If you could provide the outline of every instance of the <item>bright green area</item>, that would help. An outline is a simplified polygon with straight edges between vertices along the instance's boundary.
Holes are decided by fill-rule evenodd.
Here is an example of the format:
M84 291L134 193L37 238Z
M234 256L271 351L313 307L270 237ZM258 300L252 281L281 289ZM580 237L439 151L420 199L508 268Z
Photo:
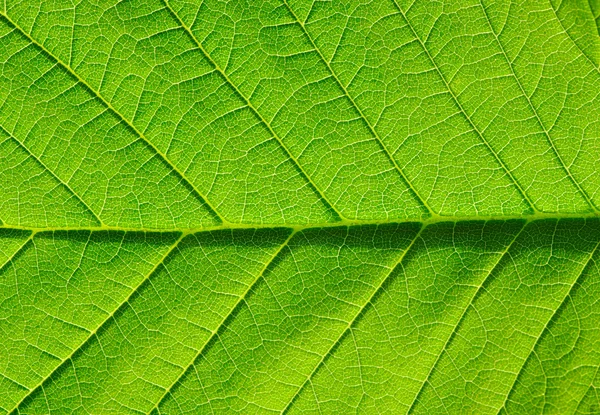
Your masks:
M0 6L0 414L265 414L269 413L362 414L597 414L600 407L600 3L595 0L339 0L146 0L4 1Z

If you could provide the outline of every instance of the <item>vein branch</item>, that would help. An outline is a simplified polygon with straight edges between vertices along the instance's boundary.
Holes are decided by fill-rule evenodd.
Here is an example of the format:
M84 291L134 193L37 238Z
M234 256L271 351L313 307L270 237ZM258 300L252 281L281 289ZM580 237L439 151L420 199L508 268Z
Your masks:
M9 264L22 252L26 249L26 247L30 241L32 241L33 237L34 237L36 232L31 232L29 236L25 239L21 245L4 263L0 265L0 271L2 270Z
M530 97L526 93L520 79L516 74L512 63L507 54L503 44L501 42L491 23L488 13L481 0L478 1L482 9L491 32L494 36L517 84L522 94L526 99L530 108L531 108L537 121L545 136L554 154L564 171L583 197L592 210L597 210L596 207L589 196L575 179L559 153L548 131L542 121L536 108L531 101Z
M516 187L518 191L526 202L535 213L539 212L535 205L513 175L508 167L484 136L482 132L478 129L458 99L458 98L448 82L423 41L418 35L416 31L406 15L396 0L392 0L395 6L403 18L414 37L419 43L422 49L435 69L457 106L466 119L469 124L479 137L481 141L499 164Z
M311 187L326 205L337 215L340 220L348 220L344 216L325 195L312 180L309 175L300 164L298 159L294 157L279 135L274 130L270 124L254 106L249 99L241 91L212 57L204 47L201 42L197 39L191 30L183 21L170 5L168 0L163 0L168 10L176 20L178 24L182 27L208 61L212 64L215 69L234 90L239 97L243 100L248 108L259 118L262 123L276 140L287 156L300 171Z
M288 10L302 29L314 49L331 74L333 78L349 100L362 119L372 135L385 154L394 166L401 176L404 182L406 183L416 199L427 209L430 215L435 216L437 214L426 201L425 197L421 196L412 183L405 174L398 164L396 160L376 131L341 81L331 66L318 47L302 21L298 17L289 5L287 0L282 0Z
M101 226L106 226L97 214L93 210L71 187L68 183L64 181L53 172L40 158L33 154L25 144L18 139L12 134L7 131L4 127L0 125L0 130L6 134L11 138L33 159L56 180L68 190L89 212L92 216L95 221Z
M29 397L34 395L35 392L41 388L43 389L43 385L51 380L54 374L58 372L67 362L71 361L75 354L89 344L99 331L108 324L109 321L121 310L128 305L132 297L157 270L166 260L177 247L185 236L184 234L181 234L175 242L170 247L162 257L142 280L138 285L133 288L127 298L106 317L98 326L95 330L91 331L84 341L77 347L73 349L69 355L60 361L60 363L45 377L24 396L22 398L8 413L11 414L16 415L20 407Z
M557 11L551 1L549 0L550 7L553 12L563 31L588 62L594 67L594 69L600 73L600 67L595 63L590 58L573 38L564 25L562 21L558 15ZM599 25L600 20L594 20L598 28L598 33L600 36L600 23ZM591 10L591 4L592 3L588 2L588 6L590 6L590 12ZM600 16L597 17L600 18Z
M389 280L393 278L396 270L406 255L411 249L420 237L426 226L422 226L415 236L391 268L390 272L385 276L377 287L373 291L365 303L360 308L325 354L323 355L318 363L301 386L297 390L288 403L281 412L281 414L285 414L290 409L297 398L304 389L312 380L314 376L325 363L328 357L331 356L333 351L338 344L342 341L345 336L359 320L366 310L369 305L373 304L374 300Z
M490 269L476 289L466 305L439 353L422 383L406 413L409 414L413 411L419 399L442 357L448 348L456 334L469 309L479 295L486 283L491 277L502 262L502 261L523 231L527 226L527 224L523 224L522 228L518 231L510 242L501 253L498 257L497 261L490 267Z
M108 101L104 97L82 78L67 64L54 55L46 48L12 20L6 13L0 11L0 15L34 45L42 51L68 73L72 76L84 87L90 92L123 123L141 139L160 159L164 161L174 174L176 174L182 181L186 183L196 196L200 198L207 207L216 218L223 223L227 222L211 203L205 195L187 178L185 174L172 163L165 154L164 154L130 121L123 115Z
M228 320L241 305L245 301L247 296L264 276L265 273L273 262L288 245L290 241L297 232L292 231L286 239L265 264L254 280L250 283L246 289L239 297L228 313L223 318L214 330L212 330L210 337L198 351L181 373L168 388L167 387L161 397L153 407L148 412L148 414L152 413L155 409L158 409L160 405L171 391L191 369L208 348L208 347L218 335L219 331L226 326Z
M584 263L581 270L570 286L565 295L558 306L545 324L535 342L532 346L527 356L524 360L511 385L501 406L499 407L498 414L504 409L510 397L514 391L515 386L522 374L527 363L543 338L545 333L549 328L561 309L566 306L566 304L585 274L592 260L600 245L600 240L599 240Z

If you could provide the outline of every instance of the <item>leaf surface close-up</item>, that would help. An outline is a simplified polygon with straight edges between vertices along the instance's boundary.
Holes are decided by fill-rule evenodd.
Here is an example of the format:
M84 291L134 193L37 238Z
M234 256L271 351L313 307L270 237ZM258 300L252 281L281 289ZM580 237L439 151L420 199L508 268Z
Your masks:
M600 414L600 0L3 0L0 6L0 414Z

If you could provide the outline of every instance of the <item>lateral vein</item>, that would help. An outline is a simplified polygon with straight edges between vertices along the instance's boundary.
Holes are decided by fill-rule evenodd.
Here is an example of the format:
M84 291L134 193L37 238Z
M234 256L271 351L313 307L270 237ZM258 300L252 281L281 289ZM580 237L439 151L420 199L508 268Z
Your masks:
M600 245L600 240L599 240L583 265L581 270L576 278L575 278L564 296L558 306L547 321L533 345L527 356L524 360L511 385L501 406L499 407L498 414L499 415L506 405L512 393L517 382L522 374L527 363L538 346L541 340L560 310L566 305L568 300L576 287L583 277Z
M328 207L337 215L340 220L348 220L334 205L317 186L312 180L308 174L303 168L279 136L274 130L270 124L254 106L249 99L241 91L212 57L192 32L170 5L168 0L163 0L166 7L179 24L185 31L201 52L223 78L234 90L245 103L248 108L259 118L262 124L266 127L292 162L300 171L309 184L315 192Z
M11 25L15 28L34 45L42 51L49 57L59 64L59 66L65 70L72 76L84 87L89 91L107 108L115 115L143 141L161 159L166 163L173 173L174 173L189 186L192 191L198 196L210 211L218 220L224 223L228 222L216 209L202 192L188 179L184 173L180 170L138 129L109 102L104 97L82 78L67 64L54 55L40 43L35 40L32 36L19 26L4 12L0 12L0 15Z
M281 414L285 414L292 406L294 402L309 382L311 382L312 378L319 370L323 365L334 349L343 339L346 334L364 313L368 306L372 304L377 295L385 285L387 281L393 277L396 270L402 261L420 237L422 233L428 226L422 226L397 260L395 264L391 267L390 271L375 288L365 303L360 308L331 346L313 369L307 378L294 394L288 403L281 412Z
M508 57L506 51L497 34L494 30L490 19L486 9L481 0L478 1L486 18L489 28L495 39L501 51L522 94L525 98L546 138L550 146L560 165L571 181L585 200L592 210L598 210L587 193L575 179L566 165L552 139L549 132L543 124L536 107L532 104L530 97L526 94L523 86L520 80L517 76L512 63Z
M441 79L457 106L473 130L479 137L482 142L495 159L500 165L511 180L525 201L535 213L540 212L516 179L512 174L508 167L492 147L484 136L475 125L458 99L458 98L450 86L449 82L442 73L441 70L431 55L425 44L418 35L408 18L399 5L397 0L393 0L394 5L402 16L408 27L415 38L418 42Z
M368 120L347 89L338 78L337 73L333 71L333 69L320 50L304 25L289 5L287 0L282 0L288 10L300 26L316 52L331 74L333 78L349 100L360 116L380 147L392 163L417 200L427 209L429 214L433 216L437 215L438 213L434 211L423 196L421 196L399 165L375 129Z
M467 313L468 310L472 305L486 283L502 261L523 231L527 226L527 224L523 224L522 228L517 232L511 241L501 253L498 257L497 261L490 267L490 269L476 289L466 305L439 353L422 383L407 411L406 414L410 414L418 402L418 400L429 380L441 358L451 343Z
M67 189L91 214L94 220L101 226L106 226L100 218L88 204L84 201L82 197L77 194L71 187L68 183L64 181L53 172L40 158L33 154L27 146L4 128L1 124L0 126L0 130L6 134L16 142L20 148L21 148L36 162L45 170L57 181Z
M290 241L297 232L293 230L282 244L265 264L256 277L248 286L244 292L239 297L231 309L224 317L214 330L211 331L211 335L195 355L177 378L172 382L170 386L166 388L164 392L157 402L148 412L149 415L156 409L158 409L160 405L173 388L190 370L212 342L218 335L219 330L225 327L227 321L230 317L238 308L252 290L264 276L264 274L272 263L289 243Z
M57 371L73 358L76 353L84 348L109 321L114 318L115 315L129 303L131 298L156 271L165 261L177 247L181 241L185 236L185 234L181 234L178 238L148 273L140 282L138 285L133 288L127 298L108 315L98 326L95 330L91 331L84 341L77 347L72 350L70 354L66 357L45 377L24 396L22 398L8 413L16 415L20 406L26 399L34 394L38 389L43 388L44 383L50 380Z

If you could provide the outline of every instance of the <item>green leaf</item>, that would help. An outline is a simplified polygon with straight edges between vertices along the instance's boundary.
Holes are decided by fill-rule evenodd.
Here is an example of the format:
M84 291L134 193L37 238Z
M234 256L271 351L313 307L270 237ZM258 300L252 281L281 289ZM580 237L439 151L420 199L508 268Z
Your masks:
M171 414L226 413L597 414L600 408L600 5L597 0L346 0L342 1L274 0L92 0L4 1L0 12L0 414Z

